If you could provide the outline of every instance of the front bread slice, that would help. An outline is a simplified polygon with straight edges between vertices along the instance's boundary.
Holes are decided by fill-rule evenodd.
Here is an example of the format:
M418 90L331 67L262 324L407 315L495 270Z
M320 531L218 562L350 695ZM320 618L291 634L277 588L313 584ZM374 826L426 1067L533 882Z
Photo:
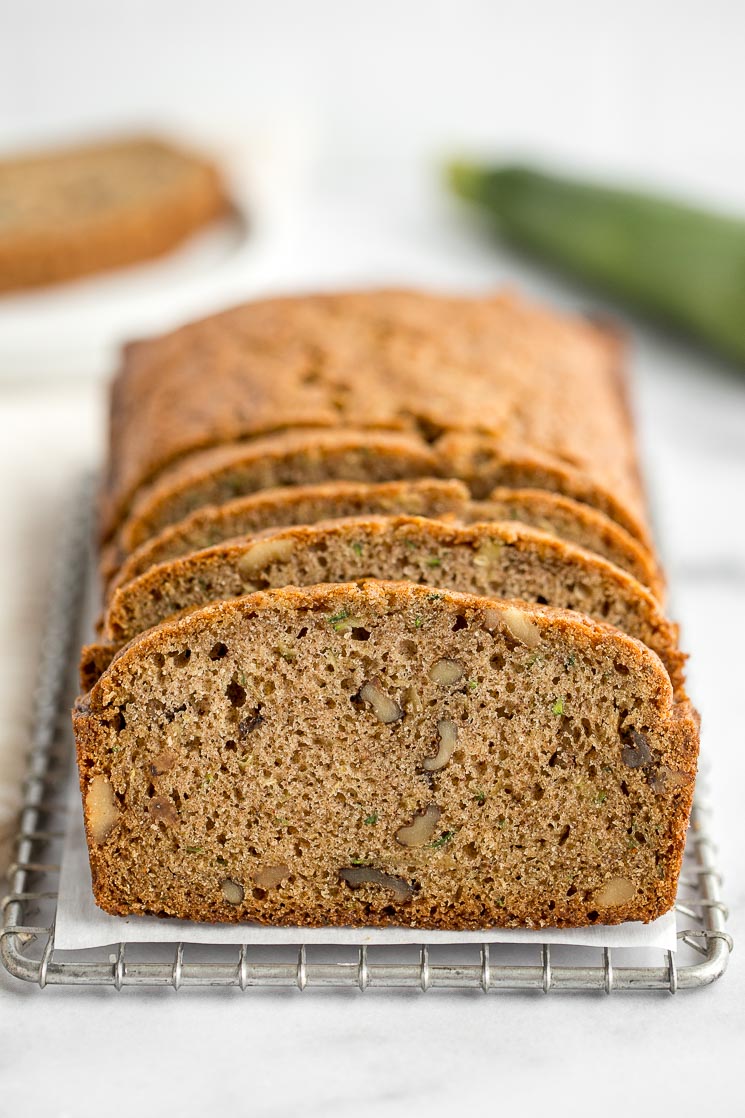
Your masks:
M697 727L688 703L676 703L667 673L655 653L613 628L561 610L478 598L406 583L369 583L268 591L205 607L138 637L114 661L74 712L74 723L96 902L109 913L153 913L207 921L256 921L284 925L401 925L426 928L544 927L654 919L673 905L696 769Z

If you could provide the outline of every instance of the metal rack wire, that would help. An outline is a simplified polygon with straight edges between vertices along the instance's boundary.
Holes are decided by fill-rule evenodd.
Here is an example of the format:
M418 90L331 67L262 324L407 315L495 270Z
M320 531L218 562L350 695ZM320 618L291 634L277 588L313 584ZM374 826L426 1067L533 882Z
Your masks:
M55 947L55 918L61 854L67 811L64 792L73 758L69 718L78 648L81 610L87 579L92 485L89 479L67 513L53 580L49 618L42 651L27 777L13 865L9 869L9 892L3 900L0 956L9 974L44 987L52 985L131 987L286 987L305 988L324 987L420 989L456 988L487 992L505 990L617 992L639 990L683 991L705 986L724 974L733 942L726 930L727 910L720 897L721 879L714 860L716 851L709 836L709 810L697 791L676 907L679 951L654 951L654 961L621 964L622 949L568 948L539 944L526 949L498 943L407 948L373 947L289 947L170 944L117 944L92 951L61 951Z

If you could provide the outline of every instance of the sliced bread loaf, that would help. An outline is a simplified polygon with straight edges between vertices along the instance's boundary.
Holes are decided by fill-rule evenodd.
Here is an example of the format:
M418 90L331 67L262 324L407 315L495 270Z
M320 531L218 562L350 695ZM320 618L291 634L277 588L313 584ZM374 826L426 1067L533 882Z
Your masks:
M476 598L403 582L274 590L209 606L143 634L128 646L76 708L74 719L95 899L110 914L152 913L206 921L256 921L278 925L403 925L422 928L546 927L654 919L673 905L696 769L697 727L687 703L675 703L668 675L656 655L627 635L574 613Z

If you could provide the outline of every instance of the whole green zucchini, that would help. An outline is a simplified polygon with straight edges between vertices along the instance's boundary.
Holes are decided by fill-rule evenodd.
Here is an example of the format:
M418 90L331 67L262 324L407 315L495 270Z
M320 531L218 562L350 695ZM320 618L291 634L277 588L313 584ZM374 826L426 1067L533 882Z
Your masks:
M668 325L681 329L745 365L745 221L703 210L662 197L569 179L519 165L488 166L458 162L448 168L449 183L457 194L480 207L506 239Z

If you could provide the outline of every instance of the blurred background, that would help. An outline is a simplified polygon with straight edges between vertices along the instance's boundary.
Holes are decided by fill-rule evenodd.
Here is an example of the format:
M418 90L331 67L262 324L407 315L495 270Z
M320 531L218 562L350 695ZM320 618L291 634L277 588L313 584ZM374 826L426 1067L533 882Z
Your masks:
M125 4L99 0L0 0L0 152L113 133L152 130L193 138L241 174L255 236L229 280L227 296L286 287L415 280L441 286L481 287L507 280L567 302L573 295L564 287L546 284L541 272L499 255L442 189L441 165L459 153L526 159L619 183L630 182L738 210L742 207L745 160L739 121L745 90L741 60L745 29L745 10L736 0L612 4L575 0L559 5L539 0L518 4L473 0L380 0L376 3L228 0L130 0ZM187 303L188 309L219 300L226 288L224 266ZM22 340L9 311L27 323L29 301L6 299L0 322ZM146 302L168 304L169 292L154 284ZM15 364L25 373L29 358L20 354ZM142 317L145 326L157 320L152 308Z
M0 107L3 136L34 130L77 132L81 127L148 121L161 114L244 123L261 118L269 127L284 115L300 116L322 146L327 182L386 180L454 145L484 145L488 149L520 149L583 163L593 169L654 177L737 205L742 193L742 148L736 128L743 95L742 57L743 11L737 0L628 2L621 6L600 0L568 0L560 6L543 0L513 4L484 0L379 0L375 3L232 0L131 0L126 4L95 0L23 0L3 0L0 48Z

